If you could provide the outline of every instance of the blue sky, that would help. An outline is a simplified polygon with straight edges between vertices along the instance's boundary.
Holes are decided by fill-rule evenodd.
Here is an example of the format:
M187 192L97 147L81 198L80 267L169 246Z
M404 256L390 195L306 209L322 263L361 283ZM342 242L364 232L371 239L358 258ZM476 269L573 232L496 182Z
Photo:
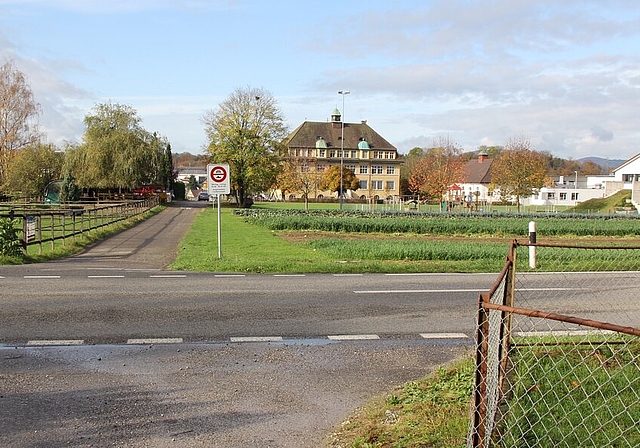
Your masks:
M136 108L145 129L168 137L174 152L202 152L206 141L201 119L207 110L215 109L235 88L256 87L270 91L292 130L304 120L325 121L343 101L337 90L351 90L345 98L345 122L365 121L405 154L414 146L428 147L436 137L448 136L468 152L482 145L503 145L512 137L527 137L537 149L565 158L592 156L627 159L640 151L640 7L636 1L456 0L366 0L277 0L0 0L0 64L9 59L26 74L41 109L40 124L49 142L81 142L84 116L97 104L111 101Z

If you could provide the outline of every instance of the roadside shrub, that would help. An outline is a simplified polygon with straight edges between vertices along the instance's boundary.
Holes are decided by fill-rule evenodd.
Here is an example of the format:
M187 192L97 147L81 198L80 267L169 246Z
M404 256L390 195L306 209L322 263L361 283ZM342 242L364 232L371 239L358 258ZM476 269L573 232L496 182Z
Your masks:
M17 257L22 256L22 247L12 220L8 219L0 219L0 255L4 256Z

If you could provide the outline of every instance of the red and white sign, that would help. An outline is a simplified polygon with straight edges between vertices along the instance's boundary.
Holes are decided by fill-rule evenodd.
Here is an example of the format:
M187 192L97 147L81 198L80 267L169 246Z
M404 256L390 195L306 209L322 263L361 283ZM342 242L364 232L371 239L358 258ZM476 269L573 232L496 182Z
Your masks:
M207 164L208 180L208 194L230 194L230 179L229 164Z

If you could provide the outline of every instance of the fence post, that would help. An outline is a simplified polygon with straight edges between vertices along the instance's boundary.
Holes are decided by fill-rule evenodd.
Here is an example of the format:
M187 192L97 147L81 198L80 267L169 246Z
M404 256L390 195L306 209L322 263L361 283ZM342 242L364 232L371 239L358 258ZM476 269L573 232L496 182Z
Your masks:
M535 247L536 241L536 224L534 220L529 223L529 243L533 245L529 245L529 264L530 268L535 269L536 267L536 245Z

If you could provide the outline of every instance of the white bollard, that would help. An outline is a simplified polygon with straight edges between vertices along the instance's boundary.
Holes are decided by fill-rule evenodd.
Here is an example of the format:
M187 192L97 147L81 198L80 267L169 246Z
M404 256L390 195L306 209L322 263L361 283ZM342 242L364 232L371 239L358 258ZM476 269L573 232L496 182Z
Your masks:
M535 247L536 241L536 224L534 220L529 223L529 243L534 245L529 246L529 264L530 268L535 269L536 267L536 245Z

